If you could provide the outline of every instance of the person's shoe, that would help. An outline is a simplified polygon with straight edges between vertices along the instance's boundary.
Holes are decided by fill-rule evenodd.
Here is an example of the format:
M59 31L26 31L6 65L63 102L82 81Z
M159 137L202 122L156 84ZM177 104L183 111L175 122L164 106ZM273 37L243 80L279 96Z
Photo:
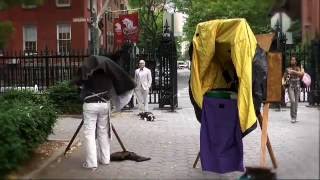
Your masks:
M292 118L291 121L291 123L296 123L296 119L294 118Z
M84 168L88 169L92 171L96 171L97 169L97 167L88 167L87 163L85 161L82 166Z
M110 160L108 163L106 163L99 161L99 164L105 165L109 165L110 164Z

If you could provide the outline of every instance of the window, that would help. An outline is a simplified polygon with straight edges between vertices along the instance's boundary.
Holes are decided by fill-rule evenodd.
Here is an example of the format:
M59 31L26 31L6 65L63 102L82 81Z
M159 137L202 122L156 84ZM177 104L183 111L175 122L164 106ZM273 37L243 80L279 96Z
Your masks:
M120 4L120 10L126 10L126 8L124 4Z
M71 0L56 0L56 6L59 7L70 7L71 5Z
M68 24L61 24L57 26L57 45L58 53L61 54L68 54L70 52L71 48L71 26Z
M36 26L30 25L23 27L23 47L24 51L28 53L32 52L36 52L37 50L37 30Z

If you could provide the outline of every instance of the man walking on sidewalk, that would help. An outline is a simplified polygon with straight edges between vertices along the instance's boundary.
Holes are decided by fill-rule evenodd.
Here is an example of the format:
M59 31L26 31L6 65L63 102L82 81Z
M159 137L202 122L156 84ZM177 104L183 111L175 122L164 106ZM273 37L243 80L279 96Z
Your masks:
M139 67L135 72L135 81L137 85L135 90L139 106L140 111L145 112L149 111L148 110L148 100L149 88L151 87L152 81L151 70L145 67L145 62L144 60L140 60L139 63Z

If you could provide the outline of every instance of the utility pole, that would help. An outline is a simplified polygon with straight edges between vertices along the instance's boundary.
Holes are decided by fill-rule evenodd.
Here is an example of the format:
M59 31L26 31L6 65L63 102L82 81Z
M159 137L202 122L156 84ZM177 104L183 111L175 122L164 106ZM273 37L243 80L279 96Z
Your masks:
M90 54L93 55L98 55L99 53L99 35L97 21L97 10L93 8L93 0L90 0L90 22L91 20L90 27L90 34L91 38L90 43Z

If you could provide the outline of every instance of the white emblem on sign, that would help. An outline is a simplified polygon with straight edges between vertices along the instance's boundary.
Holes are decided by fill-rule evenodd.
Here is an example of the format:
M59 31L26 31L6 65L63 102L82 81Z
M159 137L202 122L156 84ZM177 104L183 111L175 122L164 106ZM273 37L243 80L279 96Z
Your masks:
M138 28L137 27L133 25L133 21L127 18L126 18L122 20L122 22L125 26L125 28L123 30L124 33L127 34L133 34L137 32L138 30Z

